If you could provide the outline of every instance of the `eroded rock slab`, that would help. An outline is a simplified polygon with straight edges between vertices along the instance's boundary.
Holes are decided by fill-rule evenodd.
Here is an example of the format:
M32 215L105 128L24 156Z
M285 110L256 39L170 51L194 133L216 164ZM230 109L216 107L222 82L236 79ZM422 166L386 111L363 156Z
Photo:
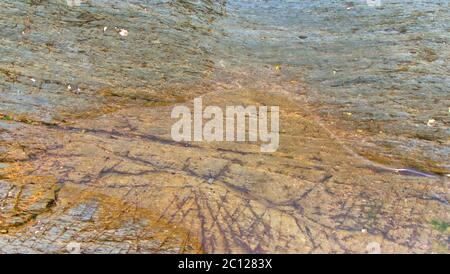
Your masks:
M282 129L279 151L271 154L260 154L259 144L245 143L177 143L170 139L171 107L146 107L125 109L93 119L78 120L66 125L40 126L26 126L19 132L10 132L25 148L39 142L41 150L27 163L36 168L30 174L55 177L63 186L60 193L76 188L99 196L79 205L79 198L71 197L61 205L57 202L56 211L44 217L58 227L65 217L77 224L89 223L96 218L97 207L105 207L104 222L114 222L114 207L109 206L109 198L131 205L137 210L152 211L152 220L161 220L172 227L182 228L206 252L258 253L273 252L280 253L371 252L375 244L383 252L441 252L448 249L448 229L436 229L435 222L448 223L449 196L447 179L443 177L427 178L378 171L378 164L361 157L322 125L320 119L312 114L296 100L288 99L281 86L266 88L267 92L249 91L230 86L203 97L205 104L221 106L237 104L268 105L280 105ZM71 238L87 244L86 252L164 252L165 249L139 248L127 249L123 247L125 237L113 243L108 235L122 230L135 232L135 228L129 228L127 221L118 226L95 233L99 229L91 226ZM193 252L196 248L184 249L171 246L170 252ZM128 210L122 216L127 220L134 215ZM36 243L45 242L47 235L36 238ZM64 208L64 214L57 213L58 208ZM92 246L89 239L97 235ZM131 224L140 223L137 217ZM175 246L181 245L177 237ZM14 239L20 236L8 235ZM103 248L95 249L96 244Z
M3 233L7 233L10 229L22 226L33 220L36 216L49 210L55 204L58 188L55 182L48 178L43 178L36 177L32 178L22 178L18 180L8 181L4 180L0 180L0 203L1 208L0 215L0 229Z
M448 51L445 47L447 37L417 26L431 26L446 30L446 4L427 1L417 5L429 9L429 15L415 12L414 3L405 7L391 3L388 9L371 9L361 3L348 9L339 1L289 2L286 9L274 9L276 1L255 4L243 1L146 1L146 6L122 1L84 1L81 7L70 7L62 0L40 1L5 1L0 2L1 52L0 71L1 107L0 116L0 253L195 253L199 252L262 253L449 252L449 181L447 176L448 114L446 99ZM205 105L277 105L281 111L280 147L276 153L262 154L258 143L182 143L173 141L170 135L172 107L181 103L192 107L192 98L202 95ZM425 124L431 118L436 119L433 126ZM300 79L313 83L309 88Z
M202 252L202 250L197 240L187 231L170 224L158 218L148 210L138 209L134 204L127 204L122 201L99 194L94 193L85 188L65 186L59 196L57 206L44 214L36 215L30 223L10 231L0 237L0 249L2 253L181 253L185 252L192 253ZM9 221L15 218L8 218Z

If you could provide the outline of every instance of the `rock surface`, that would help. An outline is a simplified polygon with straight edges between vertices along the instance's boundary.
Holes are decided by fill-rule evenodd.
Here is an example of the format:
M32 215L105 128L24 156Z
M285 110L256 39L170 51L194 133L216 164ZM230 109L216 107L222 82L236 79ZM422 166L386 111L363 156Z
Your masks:
M380 244L382 252L438 252L448 245L448 229L439 232L432 224L433 220L448 220L448 180L439 177L427 178L392 173L354 153L321 125L320 118L311 114L299 101L287 99L282 86L267 88L268 92L247 92L230 86L204 96L205 104L221 106L232 103L260 104L277 104L282 109L281 118L284 130L281 134L280 149L274 154L260 154L258 144L242 143L202 143L184 144L171 141L169 124L171 107L150 107L128 108L92 119L75 120L69 125L23 125L20 131L8 132L21 146L32 148L32 143L40 145L39 151L31 151L27 163L32 168L25 174L52 177L62 186L52 211L37 216L36 222L0 238L2 252L59 252L72 242L81 242L84 252L192 252L196 251L217 252L275 252L283 253L366 252L374 242ZM154 235L162 232L154 227L156 223L168 232L158 241Z
M447 27L445 3L423 0L418 6L425 14L412 14L414 8L392 3L385 9L370 10L362 5L354 5L348 10L337 1L315 1L311 4L288 3L285 10L274 8L280 1L267 1L256 7L251 1L153 1L147 6L138 1L84 1L80 7L69 7L63 0L35 1L4 0L0 4L1 49L0 57L0 253L230 253L449 253L450 234L448 159L448 123L446 70L448 51L443 46L449 38L441 31ZM260 153L260 144L247 142L174 142L170 136L172 107L183 104L192 108L192 98L202 96L204 105L274 105L280 107L280 147L276 153ZM436 122L430 127L425 122L434 117ZM403 54L410 46L415 53ZM291 27L304 26L300 31Z

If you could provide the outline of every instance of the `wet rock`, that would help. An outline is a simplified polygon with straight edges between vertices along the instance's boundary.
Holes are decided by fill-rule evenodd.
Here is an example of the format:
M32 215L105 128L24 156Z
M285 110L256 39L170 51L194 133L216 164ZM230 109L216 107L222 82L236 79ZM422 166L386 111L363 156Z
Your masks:
M35 181L30 181L17 184L18 183L4 181L0 181L1 212L0 217L0 228L7 229L21 226L26 224L40 214L46 212L55 204L56 198L57 187L55 183L45 181L45 179L41 179L35 178Z
M184 145L170 141L170 107L158 106L125 109L93 119L81 119L73 123L70 128L29 125L20 132L27 138L32 135L36 144L51 138L57 144L51 153L44 153L30 162L36 174L50 174L63 184L57 202L51 213L38 215L35 223L24 226L14 236L10 233L0 239L7 242L18 237L28 239L14 250L48 252L67 252L68 243L80 243L80 253L99 252L135 253L222 252L375 252L371 242L379 243L382 253L403 252L431 252L435 242L445 243L446 234L433 228L427 219L447 220L446 214L448 207L447 182L439 177L435 178L408 176L393 172L377 172L377 164L352 152L345 144L331 137L327 129L321 126L307 108L294 99L287 99L279 87L272 92L254 92L243 95L241 91L232 89L220 94L205 96L204 104L223 106L236 102L251 102L255 104L276 104L283 110L281 118L284 125L279 150L272 154L261 154L257 143L203 143Z
M132 253L164 253L201 252L194 238L181 229L177 229L154 216L151 212L143 210L137 210L134 206L100 195L91 192L87 193L86 189L66 188L61 192L58 204L53 210L51 214L42 214L37 216L34 224L0 237L0 252L5 253ZM91 222L87 219L95 219L95 222ZM97 209L94 213L91 208ZM100 205L97 201L101 201Z
M388 253L448 251L448 178L440 175L448 173L448 107L446 99L448 87L445 38L447 11L432 1L403 5L386 4L386 9L374 9L362 3L345 6L336 1L303 1L254 3L205 1L160 3L147 9L121 1L68 7L64 1L4 1L0 3L0 24L3 34L0 70L1 109L9 114L0 122L1 160L9 166L0 170L0 253L244 253L348 253L379 252ZM279 151L271 154L261 154L257 143L176 143L170 137L170 111L175 104L192 104L191 99L201 94L208 105L280 105L282 126ZM435 11L435 15L417 20L416 7L426 7ZM111 30L115 25L129 32L127 37ZM439 121L429 128L425 122L431 117ZM306 39L295 36L300 25ZM415 176L430 173L434 176Z

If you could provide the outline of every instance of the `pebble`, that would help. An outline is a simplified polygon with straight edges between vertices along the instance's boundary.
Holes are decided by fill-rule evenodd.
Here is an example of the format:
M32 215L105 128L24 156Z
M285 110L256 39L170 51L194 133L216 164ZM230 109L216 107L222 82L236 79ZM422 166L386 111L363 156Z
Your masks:
M124 29L120 29L119 31L119 35L123 37L129 36L128 35L128 30Z
M372 242L367 245L366 249L369 254L381 254L381 247L380 243L376 242Z

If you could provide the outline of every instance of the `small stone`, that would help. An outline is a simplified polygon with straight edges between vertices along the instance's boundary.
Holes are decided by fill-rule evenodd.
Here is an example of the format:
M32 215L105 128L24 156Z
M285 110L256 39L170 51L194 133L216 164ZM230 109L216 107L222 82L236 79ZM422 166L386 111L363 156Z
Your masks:
M372 254L381 254L381 247L380 243L376 242L373 242L369 243L366 247L366 249L367 253Z
M123 37L129 36L128 35L128 30L124 29L120 29L119 31L119 35Z
M71 7L77 7L81 5L81 0L66 0L68 6Z
M433 119L429 119L427 123L427 127L428 126L430 127L434 125L436 121Z
M9 231L5 229L1 229L3 230L0 230L0 234L7 234L8 232Z
M72 242L70 243L66 246L66 250L71 254L81 254L81 245L80 243Z

